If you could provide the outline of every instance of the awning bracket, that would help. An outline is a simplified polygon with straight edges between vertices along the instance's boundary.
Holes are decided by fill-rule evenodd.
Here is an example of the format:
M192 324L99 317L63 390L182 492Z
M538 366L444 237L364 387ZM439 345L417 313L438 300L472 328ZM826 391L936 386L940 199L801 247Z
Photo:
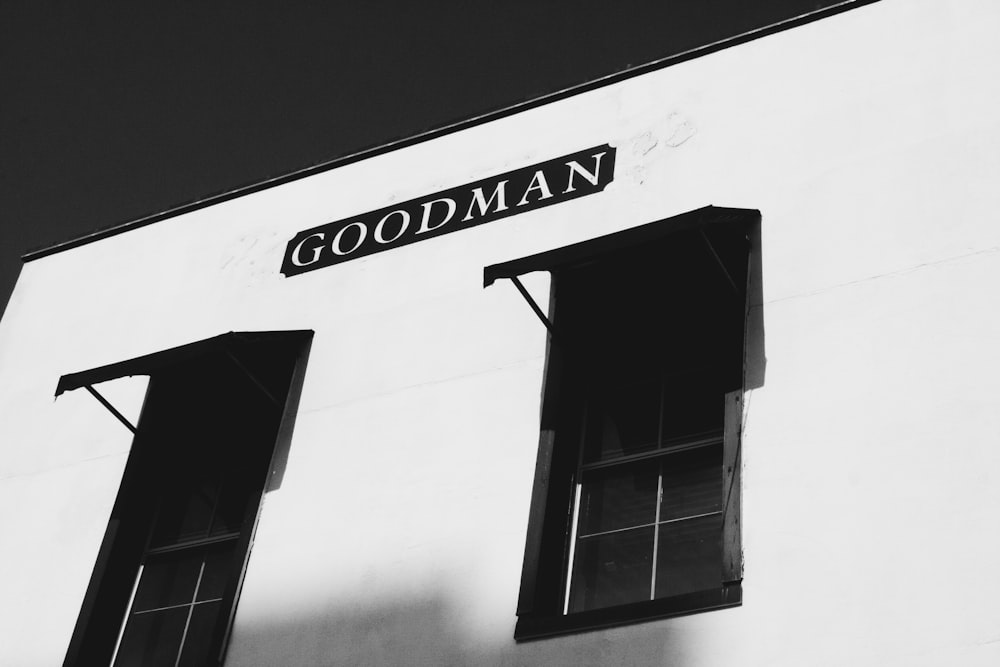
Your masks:
M703 229L699 229L699 233L705 244L708 250L714 259L733 291L735 295L739 296L740 290L731 276L725 265L705 233Z
M536 315L546 328L554 341L558 339L554 326L523 285L517 276L511 276L510 279Z
M224 347L225 352L230 359L259 390L276 406L280 407L281 403L275 397L267 388L249 369L246 365L244 365L228 347Z
M93 396L115 417L134 434L138 431L134 425L120 412L104 397L91 386L88 384L83 387Z

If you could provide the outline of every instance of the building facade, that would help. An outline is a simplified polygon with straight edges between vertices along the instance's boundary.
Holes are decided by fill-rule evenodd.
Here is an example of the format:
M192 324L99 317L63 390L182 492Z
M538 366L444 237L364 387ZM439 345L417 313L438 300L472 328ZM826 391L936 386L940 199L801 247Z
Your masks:
M28 258L0 328L0 522L7 540L0 582L0 661L4 664L453 665L996 665L1000 657L999 586L991 575L998 545L1000 310L994 286L1000 283L1000 144L997 9L987 1L883 0L732 46L593 85L586 90L173 216Z

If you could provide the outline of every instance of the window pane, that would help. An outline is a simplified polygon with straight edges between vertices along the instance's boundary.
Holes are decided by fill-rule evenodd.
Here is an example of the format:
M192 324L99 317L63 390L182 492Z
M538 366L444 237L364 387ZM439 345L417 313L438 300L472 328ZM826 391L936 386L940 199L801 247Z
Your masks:
M718 511L722 509L722 445L713 445L669 455L662 458L663 476L663 488L660 520L664 521Z
M720 514L707 517L686 520L660 525L657 552L656 598L667 597L721 586L721 573L722 565L721 542L722 522Z
M221 607L221 602L213 602L195 605L184 643L179 664L182 667L200 667L209 664L208 655L211 648L211 642Z
M174 552L151 557L146 562L136 594L133 609L139 611L179 604L189 603L193 600L202 560L200 553Z
M205 554L205 565L198 591L197 597L198 601L221 598L225 591L226 584L228 583L233 566L234 552L236 544L236 539L219 545L213 545Z
M143 613L130 616L114 663L115 667L174 667L180 647L189 607L183 607L164 611Z
M658 461L642 461L636 463L591 471L584 474L580 507L579 532L582 535L648 524L655 521L658 466Z
M602 388L601 395L592 398L587 408L585 459L591 461L606 459L646 451L657 447L659 423L660 385L658 378L645 378L625 384L612 380L607 381Z
M615 533L598 537L584 538L577 541L570 601L570 611L576 611L605 607L650 599L653 541L653 528L649 527Z

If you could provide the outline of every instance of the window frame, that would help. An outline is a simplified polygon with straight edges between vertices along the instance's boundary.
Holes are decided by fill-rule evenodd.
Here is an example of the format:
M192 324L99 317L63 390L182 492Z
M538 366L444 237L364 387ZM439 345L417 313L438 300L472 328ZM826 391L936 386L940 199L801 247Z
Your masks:
M658 427L653 446L630 454L621 453L601 456L600 451L589 451L596 415L604 416L604 410L595 412L589 395L582 409L585 426L578 450L578 462L573 473L572 518L568 538L569 544L564 571L565 600L564 614L577 614L590 609L573 609L587 604L578 598L588 587L580 588L586 576L580 553L584 543L616 535L622 536L652 530L650 569L647 589L650 600L682 596L695 590L656 597L656 590L661 581L679 581L672 577L664 578L665 572L657 556L661 540L667 539L672 527L682 522L717 519L720 543L722 526L727 517L723 489L728 479L718 473L723 470L725 449L724 419L719 420L717 428L668 438L663 433L668 382L677 376L659 372L656 383L656 419ZM587 498L594 498L598 504L596 516L603 516L603 500L614 502L600 491L601 478L606 476L612 479L623 473L627 475L644 474L649 482L655 479L655 495L651 508L653 515L650 521L637 524L617 525L605 530L596 530L586 525L592 521L592 514L585 509ZM665 478L677 460L705 457L717 459L707 467L717 476L718 487L714 499L719 505L709 511L692 514L683 511L680 516L663 519L662 514L667 508L664 495L683 487L665 484ZM680 376L690 376L706 369L695 369ZM606 608L611 604L595 604L591 609Z
M709 206L661 221L489 267L484 270L484 286L502 278L515 278L531 271L548 270L552 274L546 323L552 335L547 336L539 440L528 520L514 638L523 641L738 606L742 604L742 584L743 572L741 498L743 393L759 384L757 367L763 360L762 321L759 308L751 315L752 306L760 306L759 211ZM747 234L747 268L744 294L743 387L726 393L722 439L723 510L721 587L669 597L595 609L566 613L563 604L571 577L566 568L570 541L576 539L572 528L573 500L565 488L566 451L577 457L580 443L561 444L556 426L561 389L569 362L559 343L559 269L599 259L604 255L624 250L686 230L700 229L719 224L734 225Z

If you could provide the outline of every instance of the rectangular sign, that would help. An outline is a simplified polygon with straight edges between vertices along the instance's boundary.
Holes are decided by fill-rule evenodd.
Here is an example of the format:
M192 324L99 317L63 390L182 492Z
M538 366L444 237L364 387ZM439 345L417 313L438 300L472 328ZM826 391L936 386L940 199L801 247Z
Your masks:
M606 144L517 170L299 232L288 243L280 272L288 277L492 221L505 217L602 191L613 179L616 149Z

